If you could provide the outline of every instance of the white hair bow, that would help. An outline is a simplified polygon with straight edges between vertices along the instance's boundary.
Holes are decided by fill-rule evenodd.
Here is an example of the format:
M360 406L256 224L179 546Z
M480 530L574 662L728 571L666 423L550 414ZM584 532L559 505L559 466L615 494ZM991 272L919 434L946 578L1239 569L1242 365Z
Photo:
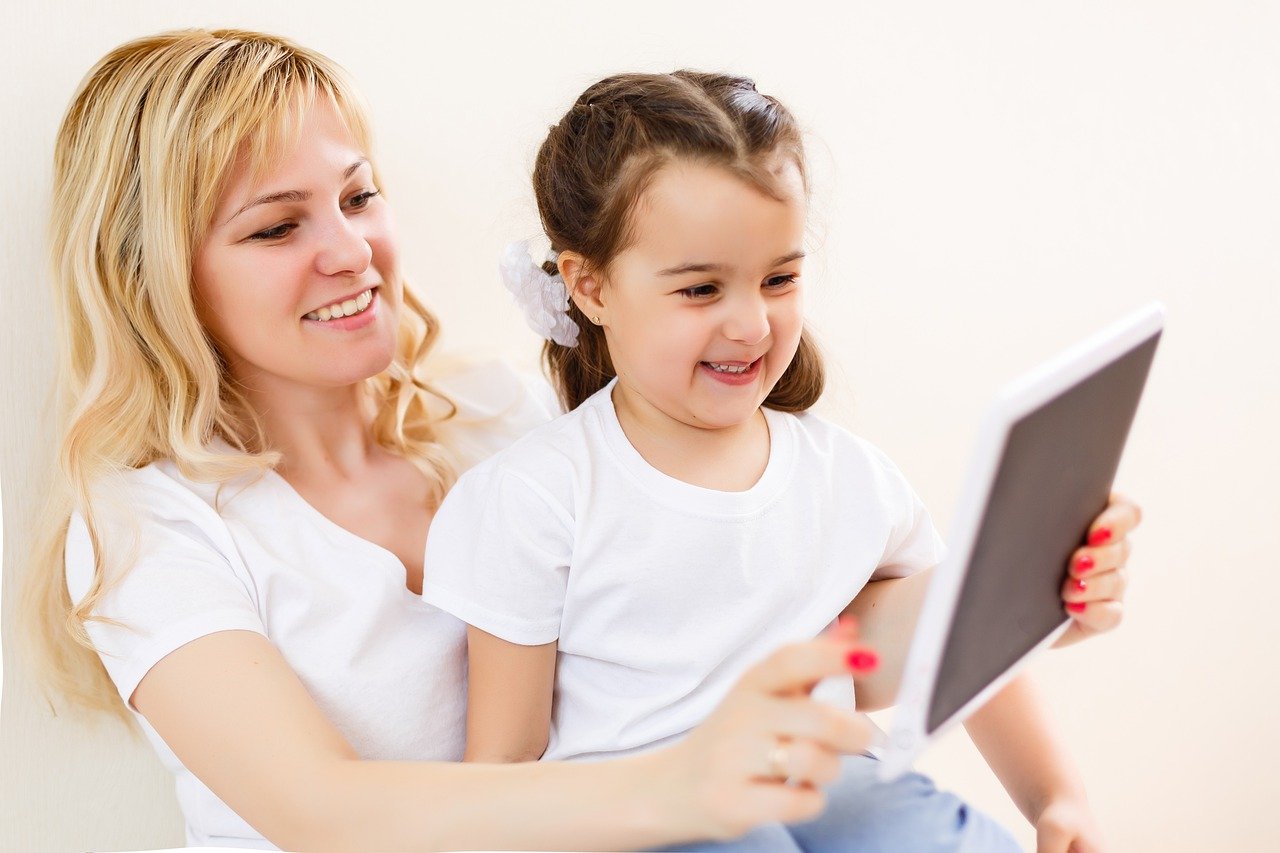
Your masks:
M506 247L500 261L500 273L504 284L522 311L529 326L541 336L565 347L576 347L579 328L568 315L569 295L565 284L560 274L548 275L540 265L534 264L526 241L515 241ZM557 253L551 252L546 259L552 263L557 259Z

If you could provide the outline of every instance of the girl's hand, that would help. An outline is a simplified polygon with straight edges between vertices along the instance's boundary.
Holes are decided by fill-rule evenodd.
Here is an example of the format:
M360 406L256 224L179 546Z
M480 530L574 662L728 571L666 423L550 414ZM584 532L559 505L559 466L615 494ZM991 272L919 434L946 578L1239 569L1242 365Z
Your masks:
M807 694L820 679L875 667L876 654L857 644L855 628L844 624L830 635L813 641L784 647L748 671L713 713L684 740L661 754L664 770L656 777L694 837L724 839L735 837L764 822L799 822L819 815L825 807L825 796L819 787L838 778L841 756L862 751L872 741L871 727L853 711L812 700Z
M1090 526L1087 545L1076 550L1071 558L1068 569L1069 574L1062 592L1063 605L1074 621L1054 646L1062 647L1113 629L1121 622L1127 579L1125 568L1130 552L1130 544L1126 536L1141 522L1141 510L1138 505L1116 493L1112 493L1110 503Z
M1037 853L1098 853L1104 849L1101 834L1087 803L1081 799L1065 798L1050 802L1034 823L1037 836Z

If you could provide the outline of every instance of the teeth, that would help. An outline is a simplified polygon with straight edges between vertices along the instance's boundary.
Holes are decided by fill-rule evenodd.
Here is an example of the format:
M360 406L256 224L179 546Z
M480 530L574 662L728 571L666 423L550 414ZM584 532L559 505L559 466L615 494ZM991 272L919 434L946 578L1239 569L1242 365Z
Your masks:
M714 371L724 373L740 374L745 372L750 368L750 364L746 365L728 365L711 362L706 362Z
M318 309L305 315L306 319L322 321L341 318L345 316L351 316L366 309L372 301L372 288L363 292L356 297L333 305Z

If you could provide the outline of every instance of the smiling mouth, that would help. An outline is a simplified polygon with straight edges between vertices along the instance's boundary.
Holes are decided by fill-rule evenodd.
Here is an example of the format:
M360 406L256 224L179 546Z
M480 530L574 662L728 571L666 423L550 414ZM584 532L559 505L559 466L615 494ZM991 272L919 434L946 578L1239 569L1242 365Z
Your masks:
M373 301L373 291L377 288L369 288L356 296L316 310L304 315L304 319L322 322L356 315L366 310Z
M738 362L720 362L704 361L700 363L705 365L716 373L735 375L748 372L755 366L759 359L748 363Z

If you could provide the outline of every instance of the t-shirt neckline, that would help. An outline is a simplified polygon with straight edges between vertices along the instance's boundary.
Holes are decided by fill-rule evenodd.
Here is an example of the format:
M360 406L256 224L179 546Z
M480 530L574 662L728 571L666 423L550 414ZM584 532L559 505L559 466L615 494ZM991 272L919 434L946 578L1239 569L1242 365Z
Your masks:
M691 484L669 475L652 466L631 443L620 424L612 398L612 390L618 381L616 377L582 404L596 412L607 444L615 459L631 479L664 504L703 516L746 516L758 513L773 503L787 486L794 466L796 439L792 419L782 412L762 407L769 433L770 449L765 469L754 485L744 491L721 491Z
M264 479L273 483L278 492L282 493L287 500L302 508L318 523L348 541L355 543L376 554L390 567L396 571L399 579L398 587L408 596L420 600L420 595L407 587L408 570L397 555L384 547L357 534L331 519L308 501L281 475L273 469L268 469Z

